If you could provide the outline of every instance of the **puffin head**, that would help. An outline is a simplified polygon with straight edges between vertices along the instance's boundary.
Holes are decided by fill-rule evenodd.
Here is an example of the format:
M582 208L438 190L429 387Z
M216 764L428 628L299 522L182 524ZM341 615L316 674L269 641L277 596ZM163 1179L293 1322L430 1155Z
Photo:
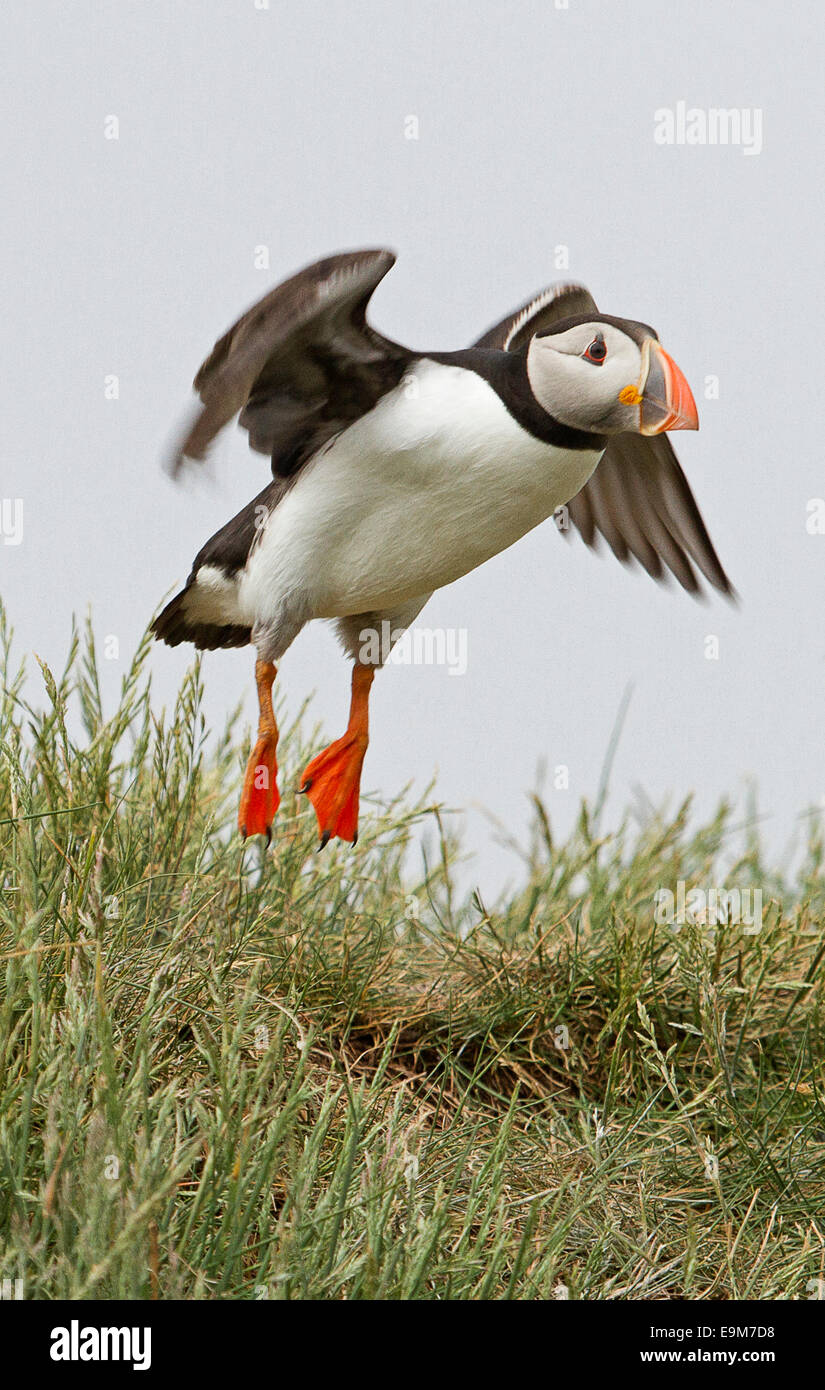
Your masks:
M527 348L526 367L531 390L540 405L559 422L583 431L604 435L627 432L649 435L680 429L698 429L698 416L691 390L679 367L663 349L654 330L639 322L593 314L563 319L550 330L534 335Z

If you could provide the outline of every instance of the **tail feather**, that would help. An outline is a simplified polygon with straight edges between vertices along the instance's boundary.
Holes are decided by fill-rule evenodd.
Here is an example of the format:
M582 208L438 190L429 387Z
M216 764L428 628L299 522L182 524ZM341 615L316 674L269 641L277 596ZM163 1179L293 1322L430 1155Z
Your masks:
M151 629L156 638L171 646L176 646L184 642L191 642L198 650L214 650L222 648L236 648L248 645L251 639L251 627L239 624L204 623L187 614L187 607L194 585L190 582L166 606L153 622Z

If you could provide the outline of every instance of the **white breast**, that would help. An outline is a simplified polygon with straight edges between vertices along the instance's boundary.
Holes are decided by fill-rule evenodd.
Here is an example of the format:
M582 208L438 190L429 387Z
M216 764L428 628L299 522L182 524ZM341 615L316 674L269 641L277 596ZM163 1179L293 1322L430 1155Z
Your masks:
M306 593L313 617L332 617L390 608L455 580L510 545L549 516L583 486L599 462L600 451L565 451L537 440L518 425L494 390L474 372L424 360L373 410L342 433L311 462L274 512L250 558L240 586L240 604L250 620L263 617L286 593Z

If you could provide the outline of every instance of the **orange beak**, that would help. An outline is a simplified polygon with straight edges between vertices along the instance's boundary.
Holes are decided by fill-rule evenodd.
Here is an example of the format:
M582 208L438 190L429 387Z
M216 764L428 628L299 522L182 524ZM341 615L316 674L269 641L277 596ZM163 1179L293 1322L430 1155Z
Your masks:
M642 348L642 372L638 390L640 397L640 433L647 436L682 429L698 430L698 413L692 393L685 376L674 361L655 339L647 338Z

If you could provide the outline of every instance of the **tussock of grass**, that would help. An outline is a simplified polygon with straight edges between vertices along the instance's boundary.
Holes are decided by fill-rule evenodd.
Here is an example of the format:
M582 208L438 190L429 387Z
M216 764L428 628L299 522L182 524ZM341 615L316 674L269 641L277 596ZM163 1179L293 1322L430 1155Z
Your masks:
M806 1298L824 1274L820 1215L825 1174L822 1037L823 845L814 829L801 881L791 889L763 865L755 841L724 876L719 861L731 840L728 810L698 832L686 829L687 807L668 820L597 836L586 807L568 844L554 844L540 803L520 889L495 908L460 898L451 877L457 851L433 805L368 807L356 851L332 846L317 856L314 816L301 798L285 795L273 850L240 845L234 833L235 802L246 744L233 725L205 751L199 667L193 667L168 718L151 710L141 646L112 717L103 715L91 633L76 641L62 678L44 669L45 713L27 706L2 627L5 664L0 711L0 1047L0 1277L24 1280L25 1297L518 1298ZM761 887L766 907L762 931L654 924L654 893L679 881ZM296 727L281 741L284 786L294 785L308 752ZM410 836L428 822L435 851L416 874Z

